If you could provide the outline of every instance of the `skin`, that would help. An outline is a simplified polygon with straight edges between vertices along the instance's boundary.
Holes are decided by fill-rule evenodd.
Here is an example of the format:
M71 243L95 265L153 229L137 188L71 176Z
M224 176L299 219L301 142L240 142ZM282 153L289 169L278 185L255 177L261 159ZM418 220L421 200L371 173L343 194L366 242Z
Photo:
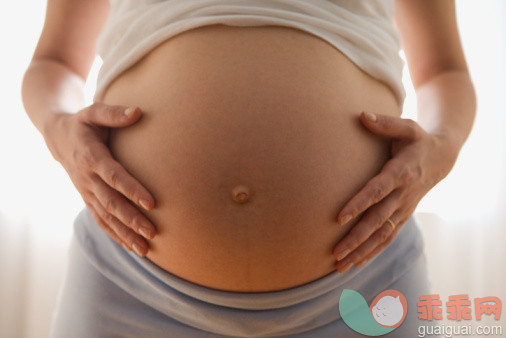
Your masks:
M377 255L394 239L423 196L450 172L474 122L476 99L459 38L456 22L454 1L397 0L395 21L400 33L418 103L417 111L418 121L377 114L375 121L368 120L365 113L359 117L361 123L374 134L392 137L391 157L379 174L371 179L340 211L337 221L342 225L364 212L357 224L337 245L333 252L338 261L335 267L343 273L354 264L360 265ZM107 105L98 103L85 107L83 87L95 55L94 44L105 24L109 11L109 2L104 0L48 0L45 24L31 62L23 78L22 95L26 112L33 123L41 133L52 155L65 169L100 227L117 242L143 256L150 250L144 238L154 238L157 229L132 203L149 211L156 207L154 197L111 156L107 143L112 128L120 128L136 123L141 117L142 111L138 108L128 110L131 114L124 114L128 107ZM396 224L394 228L387 221L388 217ZM344 215L351 215L347 221Z
M391 150L392 159L386 163L380 174L372 178L342 209L338 217L340 224L345 224L344 216L350 214L352 218L361 212L366 211L359 221L345 238L340 241L334 250L337 261L336 267L342 273L354 264L361 265L381 252L397 235L402 226L413 212L423 196L449 173L457 159L459 151L470 133L474 120L476 108L476 96L469 74L459 37L455 15L455 1L428 1L404 0L396 2L396 14L395 21L399 31L417 98L417 122L407 119L377 115L377 122L370 122L362 115L359 120L373 133L395 137ZM394 231L386 219L391 219L396 225Z

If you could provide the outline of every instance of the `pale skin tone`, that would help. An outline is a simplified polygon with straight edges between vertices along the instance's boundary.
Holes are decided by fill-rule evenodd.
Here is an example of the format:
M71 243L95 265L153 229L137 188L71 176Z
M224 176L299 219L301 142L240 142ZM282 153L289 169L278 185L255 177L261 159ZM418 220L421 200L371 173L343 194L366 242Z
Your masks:
M345 273L353 264L360 265L374 257L393 240L425 194L450 172L461 148L469 134L475 117L476 98L460 42L456 23L454 0L397 0L395 22L399 31L417 98L417 121L373 113L375 121L367 119L368 114L363 113L357 118L370 132L392 138L391 157L379 174L374 177L342 208L336 221L336 227L347 222L345 214L354 218L363 213L359 221L337 245L332 254L337 258L336 269ZM134 207L132 202L148 211L156 207L154 197L111 156L107 144L110 128L119 128L135 123L143 114L139 107L109 106L98 103L85 107L83 87L95 55L94 44L107 19L110 4L103 0L49 0L46 21L31 63L24 76L22 91L24 107L31 120L43 136L52 155L65 169L100 227L117 242L143 256L150 250L144 238L153 238L156 234L155 225Z

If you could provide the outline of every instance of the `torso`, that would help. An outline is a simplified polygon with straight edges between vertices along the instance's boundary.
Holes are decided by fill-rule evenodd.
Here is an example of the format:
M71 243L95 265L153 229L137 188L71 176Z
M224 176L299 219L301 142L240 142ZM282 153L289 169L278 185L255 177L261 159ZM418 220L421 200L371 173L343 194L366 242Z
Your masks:
M155 196L156 208L148 212L141 210L157 226L157 236L149 241L150 249L147 258L165 270L194 283L216 289L240 292L263 292L291 288L317 279L335 270L334 247L357 221L340 228L335 219L344 204L372 177L378 173L389 156L389 140L372 134L359 121L358 117L362 110L399 116L401 112L391 90L362 71L334 47L319 38L299 30L278 26L244 27L213 25L187 31L162 43L131 68L122 74L109 86L102 99L103 103L139 106L145 113L139 122L129 127L113 130L110 140L111 153Z

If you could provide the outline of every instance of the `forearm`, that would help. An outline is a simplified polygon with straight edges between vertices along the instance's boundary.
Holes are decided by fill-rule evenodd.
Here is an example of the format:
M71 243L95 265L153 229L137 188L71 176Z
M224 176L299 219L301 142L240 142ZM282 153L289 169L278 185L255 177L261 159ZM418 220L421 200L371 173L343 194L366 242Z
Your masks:
M24 75L22 86L22 96L23 104L27 114L34 125L41 133L45 137L57 115L61 113L74 113L85 106L84 87L85 81L62 63L54 60L46 59L33 60Z
M470 132L475 119L476 109L476 97L474 87L467 71L445 71L433 77L429 80L416 88L417 104L418 111L417 116L417 121L426 132L444 135L459 151L466 140Z

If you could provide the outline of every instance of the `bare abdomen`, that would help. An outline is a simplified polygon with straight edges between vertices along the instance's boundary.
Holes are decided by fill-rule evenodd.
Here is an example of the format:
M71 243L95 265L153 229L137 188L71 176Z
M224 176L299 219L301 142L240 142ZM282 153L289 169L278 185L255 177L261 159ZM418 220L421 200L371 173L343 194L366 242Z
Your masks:
M110 145L114 156L154 194L157 208L145 213L157 226L158 236L150 242L149 259L164 269L184 279L211 288L233 291L268 291L284 289L307 283L334 270L336 263L331 250L355 222L342 228L334 221L342 206L373 176L377 174L388 157L388 140L372 134L359 123L358 116L362 110L400 116L400 111L392 93L386 86L365 74L336 49L321 39L298 30L275 26L253 27L234 27L214 25L188 31L165 42L113 82L102 98L104 103L139 106L145 113L137 125L113 131Z

